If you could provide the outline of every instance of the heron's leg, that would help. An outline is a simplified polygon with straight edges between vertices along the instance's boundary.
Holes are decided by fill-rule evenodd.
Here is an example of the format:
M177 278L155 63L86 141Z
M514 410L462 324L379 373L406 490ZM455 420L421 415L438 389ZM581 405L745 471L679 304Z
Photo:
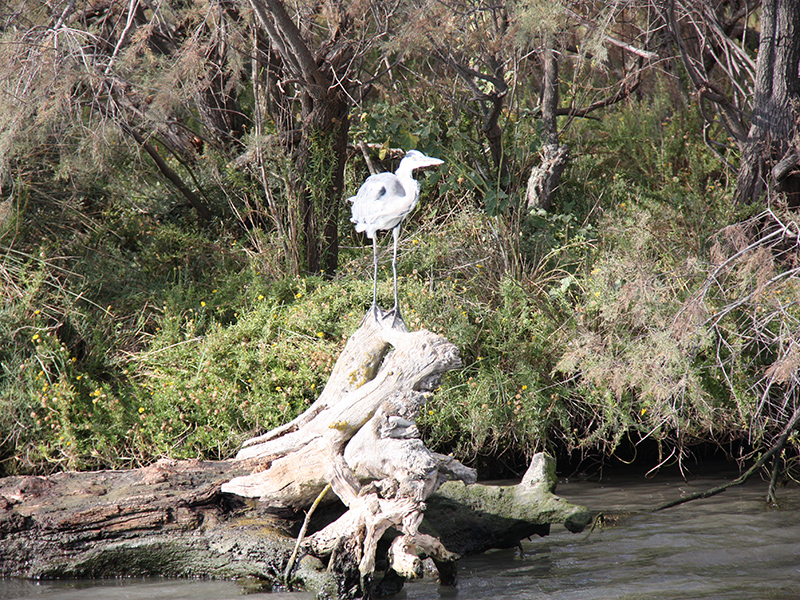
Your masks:
M372 306L373 308L377 307L377 286L378 264L378 253L377 242L376 237L377 233L372 237L373 247L373 262L374 260L373 271L374 275L373 282L373 301Z
M394 306L392 310L396 316L400 316L398 294L397 271L397 256L398 242L400 231L400 223L393 230L393 255L392 264L394 288Z

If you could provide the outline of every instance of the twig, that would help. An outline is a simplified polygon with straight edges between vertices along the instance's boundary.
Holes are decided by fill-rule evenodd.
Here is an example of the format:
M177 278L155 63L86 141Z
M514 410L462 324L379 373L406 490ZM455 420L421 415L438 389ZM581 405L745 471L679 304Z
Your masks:
M778 477L780 473L780 461L782 454L782 450L776 454L773 460L772 469L767 496L767 502L773 505L777 505L777 498L775 492Z
M125 27L120 36L107 65L104 74L106 77L110 74L115 64L117 57L122 46L127 40L128 34L134 22L135 14L139 7L139 3L138 0L131 0L129 6L127 19Z
M775 464L769 487L767 500L774 504L776 503L775 490L774 490L777 477L777 464L789 437L800 421L800 407L797 407L784 430L773 448L775 456Z
M652 513L679 505L694 500L707 498L720 493L731 487L745 483L749 477L763 467L770 458L776 454L780 455L790 435L800 421L800 407L798 407L787 424L778 440L772 448L762 455L756 463L742 475L728 483L675 500L664 503L646 511ZM771 484L768 496L768 501L774 501L773 489Z
M369 151L368 146L364 140L358 141L358 146L362 153L369 171L371 175L376 174L377 171L369 155Z
M306 514L304 521L299 533L295 546L287 564L284 574L284 582L287 587L289 586L289 578L295 563L300 546L305 536L311 517L323 498L331 488L331 484L329 482L323 489L313 503Z

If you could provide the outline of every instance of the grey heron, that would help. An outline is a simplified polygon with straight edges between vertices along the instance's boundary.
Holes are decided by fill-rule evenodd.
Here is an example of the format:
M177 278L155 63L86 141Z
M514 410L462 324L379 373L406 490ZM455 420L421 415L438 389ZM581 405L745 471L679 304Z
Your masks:
M396 318L400 315L398 302L397 279L397 251L400 228L403 220L414 208L418 202L420 190L419 184L413 177L414 169L444 164L443 160L427 156L416 150L409 150L394 173L386 172L371 175L361 186L355 196L348 198L352 205L352 216L350 220L355 224L356 231L365 233L372 240L374 269L373 294L372 310L377 308L377 283L378 257L376 233L380 230L384 231L393 230L393 255L392 264L394 287L394 306L392 310Z

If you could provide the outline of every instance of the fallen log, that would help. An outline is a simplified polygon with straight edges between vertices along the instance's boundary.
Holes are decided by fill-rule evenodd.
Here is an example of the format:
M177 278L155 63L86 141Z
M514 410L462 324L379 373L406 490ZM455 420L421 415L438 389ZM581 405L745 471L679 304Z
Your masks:
M420 409L438 386L443 373L460 365L457 349L445 339L428 331L409 332L399 318L378 311L370 312L345 347L322 394L308 410L286 425L246 442L235 459L224 461L161 461L142 469L85 473L61 473L45 477L11 477L0 480L0 576L43 578L131 576L258 578L267 585L298 584L329 597L365 597L378 586L395 589L403 580L421 576L423 559L430 557L439 569L441 583L453 584L457 556L514 544L533 534L547 534L551 523L562 523L575 532L588 523L590 513L553 496L555 477L551 459L536 457L523 482L516 486L486 486L475 484L475 471L424 446L414 421ZM319 499L324 505L310 518L309 536L295 544L305 510Z
M243 470L241 465L229 461L217 462L162 460L144 469L84 473L66 472L43 477L10 477L0 480L0 577L78 578L163 575L170 577L194 577L207 576L229 578L248 576L274 579L275 565L284 562L290 539L289 522L220 493L222 483Z
M220 491L221 484L250 468L232 461L215 462L162 460L152 466L135 470L56 474L45 477L8 477L0 480L0 577L53 578L77 578L143 576L235 578L248 577L262 579L267 586L281 584L301 515L278 514L258 501L243 501ZM436 535L447 551L461 555L474 554L493 547L508 547L529 536L547 534L551 524L563 524L577 532L589 522L589 512L549 493L554 474L548 473L546 486L524 483L514 486L463 485L449 482L430 498L420 531ZM337 585L336 576L326 572L324 563L308 555L300 561L294 578L313 591ZM318 530L342 513L331 504L313 525ZM545 459L537 454L531 465Z

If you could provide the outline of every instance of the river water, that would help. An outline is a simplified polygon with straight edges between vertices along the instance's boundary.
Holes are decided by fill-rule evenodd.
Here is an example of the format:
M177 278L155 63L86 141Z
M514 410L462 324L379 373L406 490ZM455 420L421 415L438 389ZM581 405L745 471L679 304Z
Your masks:
M800 600L800 487L779 489L780 508L765 505L766 485L760 482L734 487L710 499L698 500L657 513L636 513L666 501L720 484L721 478L696 479L688 482L676 478L634 479L606 477L600 482L560 483L557 494L607 515L605 526L575 535L556 525L550 536L523 542L521 548L493 551L460 562L458 588L441 588L431 579L408 583L396 598L411 600L656 600L756 600ZM0 581L0 599L86 600L308 600L312 595L301 593L245 594L236 582L153 580L123 580L110 582L52 582Z

